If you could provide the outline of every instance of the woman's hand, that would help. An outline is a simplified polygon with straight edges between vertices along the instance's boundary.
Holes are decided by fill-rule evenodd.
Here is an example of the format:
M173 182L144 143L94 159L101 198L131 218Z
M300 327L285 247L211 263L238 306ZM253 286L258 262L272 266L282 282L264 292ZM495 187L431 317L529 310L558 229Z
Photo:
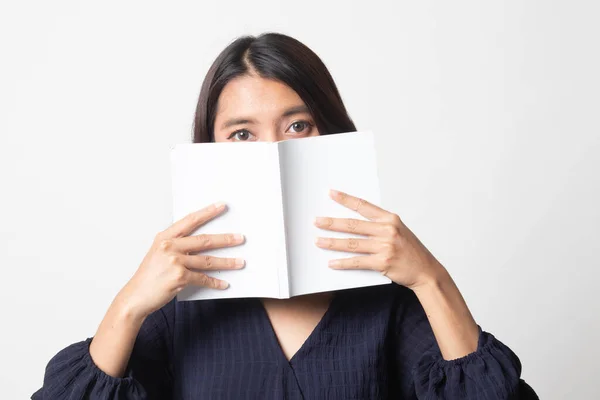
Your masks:
M478 342L478 328L461 294L446 270L408 228L404 225L399 216L382 209L359 198L335 191L331 191L331 197L337 202L357 212L370 221L324 217L318 218L315 223L318 227L329 230L363 235L367 238L340 239L336 238L317 238L317 246L328 249L368 254L337 260L330 261L331 268L348 269L369 269L379 271L396 283L408 287L414 291L421 304L430 323L443 357L447 360L456 359L476 351Z
M224 289L228 287L227 282L206 275L203 271L239 269L244 266L244 259L222 258L199 254L190 254L210 249L234 246L243 243L244 237L240 234L205 234L188 236L198 228L219 215L225 210L225 205L221 203L212 205L188 215L175 223L165 230L157 234L151 247L135 274L119 294L130 312L136 316L143 318L168 303L180 291L187 285L202 286L215 289Z
M243 267L244 261L240 259L221 258L205 255L189 254L209 249L233 246L243 243L244 239L242 235L226 234L211 235L207 234L189 236L196 229L225 211L225 204L215 204L190 214L175 223L165 230L157 234L151 247L135 274L114 299L99 327L90 345L90 354L97 367L112 377L122 377L125 372L137 337L146 317L172 300L178 292L189 284L219 289L227 288L227 283L209 276L201 272L208 270L237 269Z
M319 237L316 243L320 248L366 254L358 256L330 261L330 267L337 269L368 269L380 271L384 275L393 281L413 290L446 275L445 269L402 221L398 215L391 213L362 199L337 191L331 190L330 194L331 198L340 204L357 212L368 220L322 217L316 218L315 225L320 228L333 231L344 232L366 236L366 238L356 238L344 239Z

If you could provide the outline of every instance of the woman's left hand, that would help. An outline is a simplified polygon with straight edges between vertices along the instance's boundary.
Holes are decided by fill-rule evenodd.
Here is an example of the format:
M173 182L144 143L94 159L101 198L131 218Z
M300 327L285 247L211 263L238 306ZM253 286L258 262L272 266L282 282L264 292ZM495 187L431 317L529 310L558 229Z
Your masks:
M319 237L316 242L317 246L326 249L365 254L357 256L329 261L329 267L336 269L369 269L378 271L396 283L414 289L440 278L447 274L446 270L402 221L399 216L383 209L362 199L337 191L331 190L330 194L331 198L340 204L357 212L368 220L322 217L318 217L315 222L316 226L323 229L367 236L364 238L351 238L347 239Z

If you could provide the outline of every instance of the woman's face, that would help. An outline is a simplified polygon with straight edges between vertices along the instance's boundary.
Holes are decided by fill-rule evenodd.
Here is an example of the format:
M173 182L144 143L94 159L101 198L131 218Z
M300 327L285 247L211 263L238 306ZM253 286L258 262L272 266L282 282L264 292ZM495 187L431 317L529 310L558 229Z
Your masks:
M313 119L306 106L296 92L281 82L262 78L254 75L244 75L230 81L224 88L219 97L214 127L215 142L224 142L261 141L274 142L288 139L315 136L319 135Z

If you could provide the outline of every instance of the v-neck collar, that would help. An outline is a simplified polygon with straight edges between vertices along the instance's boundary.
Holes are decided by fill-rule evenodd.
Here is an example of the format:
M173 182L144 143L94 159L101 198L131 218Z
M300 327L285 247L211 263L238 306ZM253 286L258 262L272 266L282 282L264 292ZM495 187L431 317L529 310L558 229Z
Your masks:
M327 309L315 327L298 350L294 353L289 362L280 344L265 307L260 298L255 298L259 311L261 322L267 333L266 339L276 356L278 363L291 367L299 362L304 354L315 344L314 342L320 335L331 319L339 302L340 292L334 290L333 296Z

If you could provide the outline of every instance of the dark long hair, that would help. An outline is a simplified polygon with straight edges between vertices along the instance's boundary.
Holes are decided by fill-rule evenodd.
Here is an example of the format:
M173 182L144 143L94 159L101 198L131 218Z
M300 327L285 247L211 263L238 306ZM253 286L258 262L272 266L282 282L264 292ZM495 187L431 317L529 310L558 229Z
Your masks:
M329 134L356 131L355 126L348 114L332 77L321 59L309 48L294 38L279 33L266 33L257 37L251 36L240 37L225 48L214 61L206 76L201 89L194 119L193 138L194 143L214 142L214 123L219 97L226 84L233 79L254 70L263 78L277 80L292 88L305 103L314 119L317 128L321 134Z

